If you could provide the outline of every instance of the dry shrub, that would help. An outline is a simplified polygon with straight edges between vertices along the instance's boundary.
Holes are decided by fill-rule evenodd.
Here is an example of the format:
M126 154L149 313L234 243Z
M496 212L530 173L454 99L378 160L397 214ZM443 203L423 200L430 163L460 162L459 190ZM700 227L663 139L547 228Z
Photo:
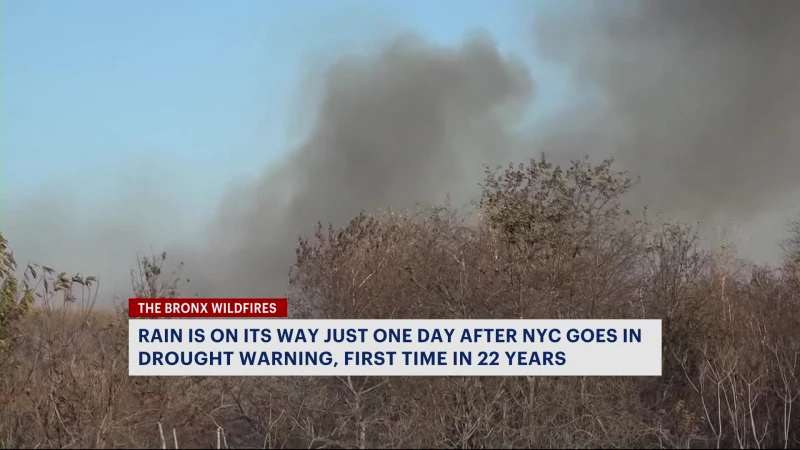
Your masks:
M664 377L398 377L128 378L126 314L89 313L75 306L49 307L19 317L14 327L15 343L3 365L1 427L4 445L11 447L151 447L366 448L371 447L528 448L644 448L800 447L800 256L800 225L795 221L783 266L776 268L749 266L727 242L717 249L704 248L694 228L644 216L638 219L620 207L620 199L637 184L606 161L594 166L584 159L563 170L543 159L487 173L482 200L470 209L457 210L448 205L411 211L362 213L343 227L319 227L312 237L300 241L290 279L293 316L312 318L659 318L664 320ZM133 280L137 296L176 296L178 275L165 278L161 271L162 255L145 258Z

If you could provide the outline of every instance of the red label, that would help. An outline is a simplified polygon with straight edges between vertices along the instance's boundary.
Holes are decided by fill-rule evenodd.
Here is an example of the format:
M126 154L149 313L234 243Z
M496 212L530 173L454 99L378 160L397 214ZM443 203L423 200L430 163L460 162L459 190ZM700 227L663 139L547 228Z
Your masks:
M168 299L130 298L129 303L129 318L275 318L288 316L288 302L286 298L214 298Z

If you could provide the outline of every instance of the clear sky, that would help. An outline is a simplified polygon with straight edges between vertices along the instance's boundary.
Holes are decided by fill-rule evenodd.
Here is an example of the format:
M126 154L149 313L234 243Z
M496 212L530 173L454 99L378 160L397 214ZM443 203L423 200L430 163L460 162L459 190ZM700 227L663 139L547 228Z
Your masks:
M415 31L438 43L455 43L475 27L489 30L502 48L527 59L540 86L536 108L544 111L557 104L564 89L558 70L540 66L532 57L530 28L532 11L541 6L539 2L457 1L344 1L210 0L68 1L4 0L2 4L0 81L0 139L2 200L6 206L25 201L27 194L40 188L65 189L90 203L109 191L127 164L143 164L142 154L150 155L164 173L184 185L194 198L183 198L187 214L200 213L203 205L211 205L232 178L261 171L273 156L287 149L294 103L311 61L324 63L326 57L367 48L394 31Z

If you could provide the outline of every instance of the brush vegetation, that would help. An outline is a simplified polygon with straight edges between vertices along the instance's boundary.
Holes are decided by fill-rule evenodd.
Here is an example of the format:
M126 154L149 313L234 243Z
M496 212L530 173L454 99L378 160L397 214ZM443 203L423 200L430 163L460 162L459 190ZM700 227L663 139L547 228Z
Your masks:
M130 378L127 374L127 313L92 309L98 280L58 273L47 267L29 265L20 273L4 239L0 264L0 445L7 447L92 448L189 447L290 448L511 448L800 448L800 222L793 223L782 266L764 268L739 257L729 242L713 247L706 245L695 228L624 210L619 202L637 184L607 161L595 164L583 159L563 168L542 159L487 172L480 201L468 210L445 205L406 212L363 212L342 227L318 225L316 233L300 240L290 276L291 315L312 318L641 318L663 319L663 377L425 378L292 377L272 378ZM178 277L163 273L164 254L143 257L132 287L136 296L177 296Z

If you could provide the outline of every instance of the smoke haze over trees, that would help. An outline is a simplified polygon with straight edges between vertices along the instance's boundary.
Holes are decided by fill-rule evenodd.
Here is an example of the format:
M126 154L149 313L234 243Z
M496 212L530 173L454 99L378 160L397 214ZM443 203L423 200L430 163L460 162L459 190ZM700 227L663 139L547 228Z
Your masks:
M596 90L602 101L588 106L594 114L585 114L577 108L555 123L556 130L547 140L546 148L555 147L562 151L612 153L630 170L642 174L645 180L637 195L659 210L682 214L685 220L708 220L716 214L748 220L788 199L796 199L800 188L800 148L798 144L800 117L800 92L792 87L800 75L800 62L798 58L800 5L790 1L763 3L740 1L675 1L609 2L580 2L582 13L538 18L533 28L539 54L569 66L580 81Z
M157 180L170 172L144 161L121 175L121 193L107 210L111 219L87 223L75 219L83 207L78 200L41 192L36 201L3 213L0 270L0 447L104 447L415 448L800 448L800 220L785 224L798 213L800 1L585 1L537 15L530 23L530 52L566 67L581 95L569 108L532 125L528 115L541 87L522 56L505 54L487 33L473 32L457 46L441 46L413 33L394 37L367 55L340 55L323 71L307 135L253 180L236 180L197 237L178 239L180 219L171 208L181 192L159 192ZM128 264L115 257L134 258L142 243L155 246L155 256L139 257L131 288L138 296L277 296L288 290L291 316L320 318L651 318L663 320L663 377L427 377L128 378L127 318L124 312L91 311L92 301L110 304L92 277L71 277L37 265L16 264L9 249L52 256L55 260L103 267L112 276L127 276ZM728 225L735 219L746 225L757 245L744 251L731 240L704 241L716 225ZM752 255L760 252L775 264L760 266ZM112 278L110 291L131 289ZM181 277L170 274L183 261Z
M6 213L6 231L20 254L56 252L56 259L85 261L89 267L126 273L130 266L109 256L148 250L150 245L166 246L174 261L186 261L183 272L194 281L190 289L199 294L248 295L283 289L297 238L318 221L341 224L359 211L383 207L399 209L440 202L448 195L457 206L475 199L483 167L532 158L543 152L559 163L589 154L594 159L611 156L644 181L626 202L637 210L643 205L684 221L700 220L710 228L735 220L756 226L747 230L754 235L765 219L771 235L784 228L798 191L800 98L794 82L800 78L798 2L678 2L590 2L538 15L531 25L530 49L538 57L567 67L576 87L588 92L573 107L532 128L522 119L536 98L536 79L520 58L502 53L487 33L472 33L457 47L442 47L412 33L394 38L368 56L343 55L322 73L320 93L307 137L252 181L241 181L229 189L211 222L200 225L202 233L187 243L171 232L168 224L181 222L169 208L180 201L180 192L141 192L169 172L137 175L108 208L112 220L78 223L76 200L55 197ZM755 256L775 260L774 240L756 242ZM135 170L148 172L144 162ZM118 295L125 286L113 286Z

